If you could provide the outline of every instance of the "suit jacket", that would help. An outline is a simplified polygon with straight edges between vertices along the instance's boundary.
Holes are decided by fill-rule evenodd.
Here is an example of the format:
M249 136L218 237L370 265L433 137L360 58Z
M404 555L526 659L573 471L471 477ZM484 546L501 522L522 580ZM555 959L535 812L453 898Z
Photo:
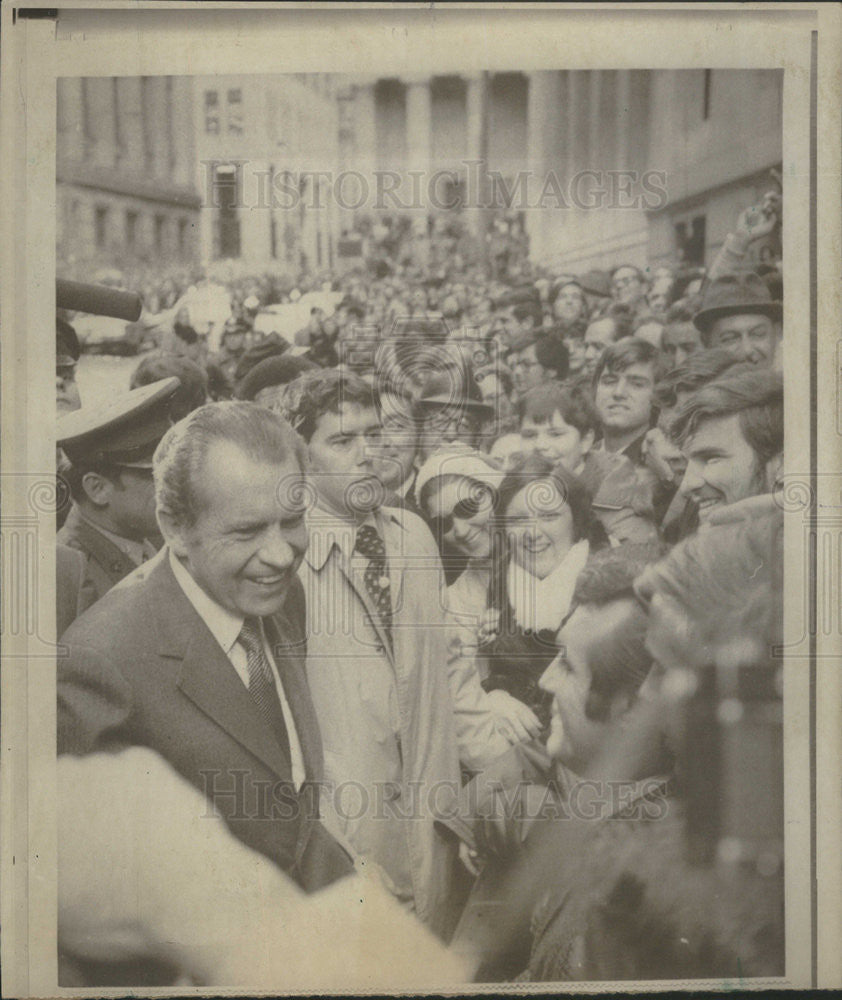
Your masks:
M113 586L131 573L136 567L135 563L107 537L82 518L78 508L74 503L63 526L57 533L57 542L82 552L86 558L86 575L95 593L97 600L106 594Z
M326 779L337 787L339 829L361 856L380 864L392 881L395 895L412 905L420 918L441 934L448 925L454 848L433 827L435 809L447 810L449 793L457 794L461 784L453 705L448 679L447 626L445 622L441 564L433 537L420 520L408 512L383 507L376 518L388 555L393 618L391 646L363 582L364 562L352 566L334 542L339 532L355 530L315 509L310 516L310 545L299 570L307 598L307 674L324 741Z
M323 774L320 736L304 673L304 611L300 585L293 585L281 613L264 621L302 747L307 780L297 793L291 783L291 763L231 663L174 578L166 548L76 620L61 639L69 654L58 663L58 751L79 754L126 745L146 746L158 752L174 769L208 796L236 838L274 861L306 890L317 889L353 869L350 857L318 821L318 782Z

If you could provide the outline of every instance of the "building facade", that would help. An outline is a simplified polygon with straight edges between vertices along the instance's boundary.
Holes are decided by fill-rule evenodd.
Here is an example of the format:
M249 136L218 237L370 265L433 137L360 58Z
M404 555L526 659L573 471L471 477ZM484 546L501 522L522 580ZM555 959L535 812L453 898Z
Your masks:
M194 78L196 150L196 184L201 192L200 251L202 261L231 260L253 268L321 269L333 267L340 230L339 207L330 189L337 170L339 142L338 102L335 83L329 74L291 74L282 76L215 76Z
M529 237L531 259L556 269L574 271L626 262L642 266L649 262L709 263L741 210L776 184L772 173L782 162L782 72L775 70L575 70L571 71L487 72L463 76L357 78L351 87L342 142L344 159L375 179L367 209L381 214L403 209L419 215L421 228L437 215L458 212L481 238L496 214L516 215Z
M92 272L101 267L128 268L194 264L198 258L199 194L195 184L195 150L193 140L193 95L189 77L91 77L59 78L57 85L57 256L60 274L90 278Z

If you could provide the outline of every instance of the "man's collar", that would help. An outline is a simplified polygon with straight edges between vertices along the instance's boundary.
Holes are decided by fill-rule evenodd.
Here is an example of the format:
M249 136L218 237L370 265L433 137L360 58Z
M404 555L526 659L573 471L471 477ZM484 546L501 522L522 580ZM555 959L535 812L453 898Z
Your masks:
M357 532L361 526L368 524L376 528L379 534L384 535L384 531L387 526L393 524L404 527L398 511L394 508L382 507L367 516L362 522L355 522L340 517L316 504L307 516L309 535L309 543L304 558L314 570L322 570L333 548L337 546L344 558L349 560L354 550Z
M186 596L227 656L239 635L244 620L242 616L236 615L221 606L201 588L170 548L168 552L170 565L176 580Z
M80 517L87 525L100 533L112 543L138 567L149 557L148 543L135 541L119 535L92 520L79 508Z

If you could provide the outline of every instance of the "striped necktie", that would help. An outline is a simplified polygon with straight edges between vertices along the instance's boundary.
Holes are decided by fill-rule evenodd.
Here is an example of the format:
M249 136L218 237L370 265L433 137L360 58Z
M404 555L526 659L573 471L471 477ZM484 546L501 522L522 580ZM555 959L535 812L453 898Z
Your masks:
M238 641L247 653L248 689L257 706L260 713L271 729L288 758L290 754L289 738L274 677L265 650L260 619L256 617L246 617L239 634Z

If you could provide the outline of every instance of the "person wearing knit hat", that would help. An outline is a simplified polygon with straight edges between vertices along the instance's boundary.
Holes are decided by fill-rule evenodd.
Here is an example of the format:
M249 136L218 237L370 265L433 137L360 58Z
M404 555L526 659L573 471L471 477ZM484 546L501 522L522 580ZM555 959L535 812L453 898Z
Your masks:
M514 744L537 736L541 724L530 708L504 691L484 692L476 656L480 626L486 609L492 553L492 527L497 491L505 476L504 471L493 461L474 449L453 444L433 453L419 470L416 487L419 504L441 549L450 547L467 559L467 564L457 579L448 586L445 622L448 627L448 674L454 702L457 734L462 766L469 771L481 771Z
M237 398L252 401L273 409L273 403L281 400L285 386L304 372L318 369L317 365L305 357L284 353L284 354L268 357L257 363L240 382L237 389Z
M289 350L290 344L275 331L266 336L258 343L247 349L239 359L234 372L234 382L235 392L241 382L252 368L258 363L266 358L280 355Z

